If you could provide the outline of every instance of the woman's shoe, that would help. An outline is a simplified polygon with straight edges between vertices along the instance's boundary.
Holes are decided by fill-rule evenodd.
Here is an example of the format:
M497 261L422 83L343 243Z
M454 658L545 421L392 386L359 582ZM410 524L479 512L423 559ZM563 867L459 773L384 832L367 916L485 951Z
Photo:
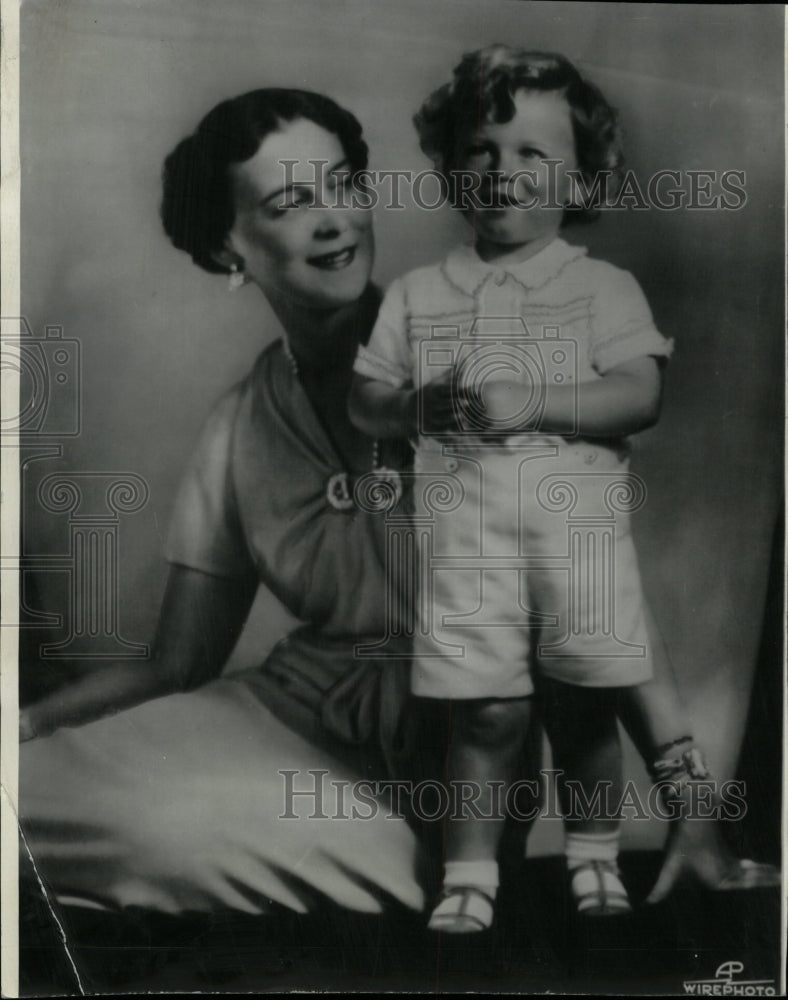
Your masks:
M647 904L661 903L681 882L692 881L711 891L729 891L777 888L781 886L781 871L771 864L736 858L725 843L720 833L718 821L683 819L674 822L670 831L663 863L654 887L646 900Z
M756 862L750 859L737 859L726 874L715 888L719 891L781 887L781 877L779 869L769 863Z

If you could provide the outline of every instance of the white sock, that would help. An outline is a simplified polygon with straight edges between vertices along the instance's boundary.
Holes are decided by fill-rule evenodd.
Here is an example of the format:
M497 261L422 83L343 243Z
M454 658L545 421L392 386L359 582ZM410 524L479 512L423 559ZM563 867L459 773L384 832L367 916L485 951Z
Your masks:
M444 888L464 886L474 886L485 892L494 900L499 884L499 872L497 862L493 860L481 859L470 861L447 861L444 866L444 877L443 884Z
M590 861L611 862L615 864L618 858L620 832L618 828L611 832L601 833L584 833L568 832L565 837L565 852L568 870L572 871L578 867Z

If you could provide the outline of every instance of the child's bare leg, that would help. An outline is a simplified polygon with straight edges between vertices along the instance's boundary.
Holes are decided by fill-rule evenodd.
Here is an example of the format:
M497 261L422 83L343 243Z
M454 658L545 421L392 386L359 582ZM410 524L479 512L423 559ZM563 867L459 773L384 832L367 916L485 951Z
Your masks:
M458 933L482 930L491 925L493 914L493 902L498 888L497 852L504 825L506 787L511 783L528 728L531 714L530 698L457 700L452 702L446 776L451 806L445 826L443 896L433 912L428 926L432 929ZM470 805L463 809L455 808L463 794Z
M542 683L542 703L544 724L552 746L554 766L559 771L558 786L565 827L567 864L572 878L572 889L579 911L587 915L604 915L628 912L631 908L618 871L619 822L615 815L623 793L622 759L616 712L616 690L585 688L544 679Z
M655 780L666 778L676 780L678 790L674 800L677 808L688 804L687 782L694 779L709 780L710 776L692 736L692 727L680 697L672 665L660 632L647 607L646 612L654 669L653 678L645 684L621 690L620 717ZM723 840L719 820L685 817L671 822L662 869L647 901L654 903L665 898L684 874L693 876L710 889L735 889L779 885L779 874L773 866L744 861L735 857Z
M621 749L617 725L617 689L583 688L554 681L544 680L541 687L544 724L552 749L555 768L563 772L558 781L561 804L567 829L588 833L609 833L620 825L614 815L623 793ZM592 808L585 808L585 803L591 804Z

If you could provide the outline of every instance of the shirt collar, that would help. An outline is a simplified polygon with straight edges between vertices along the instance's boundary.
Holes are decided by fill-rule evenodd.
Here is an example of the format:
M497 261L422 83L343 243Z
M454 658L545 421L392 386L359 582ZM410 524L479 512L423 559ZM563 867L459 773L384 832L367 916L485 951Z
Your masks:
M565 265L586 255L588 249L571 245L557 237L552 242L525 261L513 261L504 257L492 262L485 262L478 255L472 244L468 243L453 250L444 261L443 269L448 280L466 294L475 295L490 276L506 274L511 276L527 289L532 290L542 287L558 275Z

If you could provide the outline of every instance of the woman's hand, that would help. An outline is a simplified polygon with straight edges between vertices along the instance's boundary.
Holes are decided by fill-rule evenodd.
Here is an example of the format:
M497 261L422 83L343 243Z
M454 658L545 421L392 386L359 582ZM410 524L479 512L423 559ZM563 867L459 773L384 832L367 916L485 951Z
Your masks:
M219 675L243 627L257 589L257 579L229 579L215 576L182 566L172 565L168 579L151 660L121 660L104 664L81 678L48 694L20 713L20 740L27 740L53 732L61 726L79 725L160 696L197 687Z
M737 858L723 840L718 820L686 817L672 822L661 869L656 882L646 900L647 904L661 903L682 881L689 880L715 891L728 891L779 887L781 883L780 872L774 865Z
M19 743L25 742L35 738L40 735L36 730L30 710L26 707L19 710Z

